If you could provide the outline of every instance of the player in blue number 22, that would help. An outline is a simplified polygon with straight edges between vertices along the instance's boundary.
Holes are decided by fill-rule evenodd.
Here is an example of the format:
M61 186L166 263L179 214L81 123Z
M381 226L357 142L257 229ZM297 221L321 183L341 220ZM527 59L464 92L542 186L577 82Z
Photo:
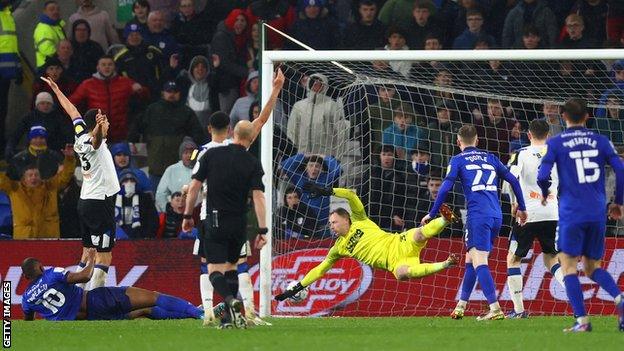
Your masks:
M143 317L154 319L179 319L188 318L203 319L203 310L180 298L143 289L132 287L101 287L86 291L74 284L89 282L93 272L95 257L95 249L88 249L87 266L80 272L70 272L61 267L45 269L40 261L32 257L26 258L22 264L22 270L25 277L30 281L22 297L22 306L26 320L33 320L35 312L47 320L111 320L132 319Z

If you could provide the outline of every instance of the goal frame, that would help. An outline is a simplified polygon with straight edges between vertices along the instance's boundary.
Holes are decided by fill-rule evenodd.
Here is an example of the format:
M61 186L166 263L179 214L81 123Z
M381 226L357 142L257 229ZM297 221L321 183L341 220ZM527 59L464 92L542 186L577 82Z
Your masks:
M358 61L470 61L486 61L490 60L511 61L602 60L616 60L624 58L624 49L545 49L543 50L401 50L393 51L379 50L375 51L341 50L333 51L321 50L275 51L262 50L261 59L261 106L265 105L271 95L274 67L274 63L279 62L297 61L302 62L333 62L339 66L339 62ZM261 161L265 173L263 179L265 187L265 197L267 205L266 221L269 234L273 234L273 193L274 189L272 153L273 147L273 113L263 128L260 149ZM272 235L267 235L267 242L260 252L259 298L259 313L261 317L271 316L271 307L272 293L271 289L272 255Z

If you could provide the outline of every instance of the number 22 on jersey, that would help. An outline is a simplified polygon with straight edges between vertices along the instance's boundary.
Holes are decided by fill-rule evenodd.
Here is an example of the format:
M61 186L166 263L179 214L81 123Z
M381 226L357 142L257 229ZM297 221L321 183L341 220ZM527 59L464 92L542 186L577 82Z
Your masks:
M496 171L493 165L487 164L483 164L479 165L475 164L469 164L465 166L466 170L471 171L477 171L469 173L474 173L474 177L472 182L471 191L475 192L478 191L497 191L497 187L494 183L496 179Z

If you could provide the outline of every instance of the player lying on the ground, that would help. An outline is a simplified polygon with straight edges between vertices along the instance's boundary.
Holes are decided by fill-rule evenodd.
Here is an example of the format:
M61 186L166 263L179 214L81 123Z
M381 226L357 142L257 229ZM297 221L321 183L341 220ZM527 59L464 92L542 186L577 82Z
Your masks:
M311 270L297 285L274 297L279 301L290 298L320 278L342 257L352 257L375 268L383 269L393 273L396 278L400 280L425 277L457 264L459 258L452 253L445 261L433 263L420 263L420 253L429 239L437 235L451 222L457 220L449 206L443 205L440 209L441 216L418 228L414 228L399 234L393 234L385 231L367 217L363 204L355 193L348 189L338 188L325 188L312 183L307 183L304 187L304 191L310 192L312 198L332 195L347 199L352 212L351 216L345 208L338 208L330 213L329 222L330 228L338 237L324 261Z
M35 312L47 320L110 320L133 319L141 317L146 317L152 319L179 319L188 318L203 319L203 310L180 298L143 289L132 287L101 287L86 291L74 284L89 282L93 272L95 257L95 249L87 249L87 264L83 270L75 273L67 271L60 267L45 269L41 262L35 258L30 257L25 259L22 265L23 274L30 282L26 289L22 299L22 306L26 320L33 320Z

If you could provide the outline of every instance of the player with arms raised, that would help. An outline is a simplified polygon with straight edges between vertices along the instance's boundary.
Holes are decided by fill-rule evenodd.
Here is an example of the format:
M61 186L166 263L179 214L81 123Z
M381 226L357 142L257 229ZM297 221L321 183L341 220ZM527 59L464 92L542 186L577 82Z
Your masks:
M308 272L301 281L291 288L276 296L275 300L282 301L293 296L319 279L342 257L350 257L373 267L391 272L399 280L425 277L457 264L458 260L457 255L451 254L446 261L431 263L420 263L420 253L429 239L439 234L447 224L456 220L451 209L443 204L440 209L441 216L418 228L414 228L399 234L387 233L367 217L363 204L354 192L348 189L338 188L325 188L313 183L307 183L304 187L304 191L310 192L312 198L331 195L347 199L352 212L351 216L345 208L338 208L330 213L329 222L330 228L338 237L324 261Z
M609 206L608 215L613 219L620 219L622 215L622 206L624 195L624 167L611 142L605 137L587 129L585 125L588 118L588 114L585 100L575 98L565 102L563 117L569 129L547 141L547 150L538 173L537 181L542 191L545 207L549 193L551 171L555 163L559 172L559 221L557 246L560 251L559 258L562 266L567 296L577 319L573 326L563 330L567 332L590 332L592 327L585 309L583 293L578 276L577 265L580 256L584 265L585 275L600 285L615 301L619 318L619 330L624 332L624 296L611 275L601 267L601 260L604 254L606 225L604 210L607 204L605 190L605 163L610 164L616 175L615 203Z
M482 316L476 317L478 321L504 319L504 315L497 300L494 282L488 264L488 257L493 245L493 241L498 234L502 223L502 213L498 193L498 178L504 179L510 184L517 198L518 208L516 216L521 225L525 223L527 216L523 195L518 181L501 162L496 156L476 148L478 141L476 128L472 125L464 125L459 130L457 140L461 153L452 157L449 164L446 177L442 184L435 202L428 215L423 218L422 223L426 223L431 218L437 215L443 202L457 179L461 181L467 202L467 221L465 227L465 239L467 251L466 258L466 268L462 285L460 300L451 315L453 319L462 319L467 303L477 278L482 288L490 307L489 312Z

